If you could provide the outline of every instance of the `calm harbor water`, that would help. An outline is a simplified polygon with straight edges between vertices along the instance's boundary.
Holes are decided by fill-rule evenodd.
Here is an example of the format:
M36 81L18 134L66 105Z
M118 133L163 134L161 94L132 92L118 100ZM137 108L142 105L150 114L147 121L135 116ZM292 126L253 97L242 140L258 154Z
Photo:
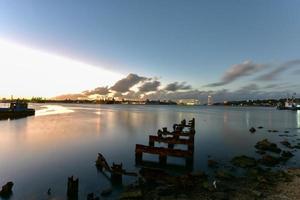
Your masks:
M102 153L110 163L115 162L122 162L124 167L129 171L138 171L139 167L135 166L135 143L148 145L148 135L155 134L159 128L166 127L171 130L173 123L179 123L183 118L190 119L195 118L196 128L194 163L193 170L207 170L207 161L208 157L227 163L234 155L246 154L250 156L257 156L253 147L257 141L266 138L273 142L283 141L284 137L278 136L286 130L290 131L289 135L297 135L292 137L286 137L293 143L299 142L300 134L300 112L286 111L279 111L273 108L256 108L187 106L127 105L89 105L67 104L31 104L36 110L36 116L15 120L8 120L0 121L0 186L9 181L14 181L13 196L9 199L65 199L67 181L67 177L73 175L79 177L79 199L85 199L87 194L91 192L99 192L103 189L110 187L110 182L102 173L98 173L94 164L98 152ZM300 154L296 152L296 156L289 161L288 166L300 166L296 161L300 159ZM185 162L178 158L170 158L167 163L182 164ZM265 127L252 134L248 130L252 126L256 127L261 126ZM107 199L114 199L121 189L114 187L114 193ZM131 183L134 178L124 177L124 183ZM268 133L267 129L277 129L280 133ZM52 196L48 197L46 193L48 188L52 188ZM157 160L156 156L148 156L146 158L153 161Z

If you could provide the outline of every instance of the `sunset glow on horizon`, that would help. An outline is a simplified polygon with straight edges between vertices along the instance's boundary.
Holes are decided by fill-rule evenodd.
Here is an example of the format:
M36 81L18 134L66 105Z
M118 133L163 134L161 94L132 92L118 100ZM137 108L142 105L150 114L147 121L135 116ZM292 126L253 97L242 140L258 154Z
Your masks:
M95 66L61 56L44 52L40 50L30 48L8 40L0 39L0 53L1 57L0 62L1 75L0 84L0 90L1 98L13 95L16 97L25 97L40 96L48 98L62 94L71 93L77 93L89 88L93 88L99 86L111 85L116 81L120 79L123 75L108 70L103 66Z

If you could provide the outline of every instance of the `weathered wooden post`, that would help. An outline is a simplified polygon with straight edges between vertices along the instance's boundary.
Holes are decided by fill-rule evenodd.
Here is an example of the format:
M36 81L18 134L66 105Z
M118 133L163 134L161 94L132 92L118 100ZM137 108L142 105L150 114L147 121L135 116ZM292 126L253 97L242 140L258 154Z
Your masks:
M69 199L78 199L78 192L79 184L79 180L78 178L76 179L75 180L73 176L69 177L68 178L67 193L68 200Z

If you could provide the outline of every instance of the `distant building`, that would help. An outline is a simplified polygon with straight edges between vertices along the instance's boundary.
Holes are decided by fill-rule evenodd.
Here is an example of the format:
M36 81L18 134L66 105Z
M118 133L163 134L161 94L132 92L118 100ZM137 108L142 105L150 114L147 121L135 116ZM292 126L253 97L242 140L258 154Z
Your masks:
M210 96L209 94L208 99L207 105L213 105L213 99L211 95Z
M200 105L200 100L196 99L181 99L177 101L179 104L188 105Z

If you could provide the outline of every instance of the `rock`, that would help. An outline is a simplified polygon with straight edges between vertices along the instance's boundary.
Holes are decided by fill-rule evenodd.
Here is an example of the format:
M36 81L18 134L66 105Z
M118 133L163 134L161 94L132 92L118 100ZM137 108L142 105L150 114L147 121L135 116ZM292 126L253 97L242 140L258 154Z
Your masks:
M252 127L248 130L252 133L256 132L256 129L253 127Z
M208 190L210 186L208 182L209 181L205 181L202 183L202 187L207 190Z
M140 199L144 199L142 198L143 196L141 190L137 189L139 190L134 190L126 191L122 193L120 199L123 200Z
M292 148L291 144L286 140L282 141L280 143L285 146L289 148Z
M99 197L95 197L94 194L95 193L89 193L87 196L87 200L100 200L100 198Z
M261 150L258 150L255 152L261 155L262 155L266 154L266 152Z
M263 158L259 160L260 163L267 166L273 166L279 164L280 160L280 158L269 155L265 155L262 157Z
M280 153L281 151L281 149L277 147L278 146L274 143L269 142L267 139L265 139L256 143L255 148L260 149L258 150L269 151L276 153Z
M157 192L159 196L167 196L173 193L174 191L173 187L171 186L160 186L156 188Z
M112 188L108 188L101 191L101 196L109 196L112 192L113 191Z
M263 193L259 191L255 190L252 190L251 193L256 197L262 197L263 195Z
M211 159L207 161L209 167L214 168L218 166L218 162L214 160L211 160Z
M293 154L289 151L283 151L281 154L281 159L282 161L286 161L295 155Z
M238 156L233 158L231 161L232 164L236 166L244 168L248 168L256 166L257 164L256 160L254 158L243 155L242 156Z
M215 174L216 177L220 179L225 179L229 180L235 178L234 175L233 175L229 172L225 170L218 170Z
M14 182L7 182L6 184L2 186L2 188L0 192L0 196L3 197L7 197L11 195L12 193L12 189L14 184L12 183Z
M293 146L293 148L300 149L300 143L296 144L298 145Z
M214 199L217 200L228 200L229 198L228 194L224 192L215 192L213 195Z

